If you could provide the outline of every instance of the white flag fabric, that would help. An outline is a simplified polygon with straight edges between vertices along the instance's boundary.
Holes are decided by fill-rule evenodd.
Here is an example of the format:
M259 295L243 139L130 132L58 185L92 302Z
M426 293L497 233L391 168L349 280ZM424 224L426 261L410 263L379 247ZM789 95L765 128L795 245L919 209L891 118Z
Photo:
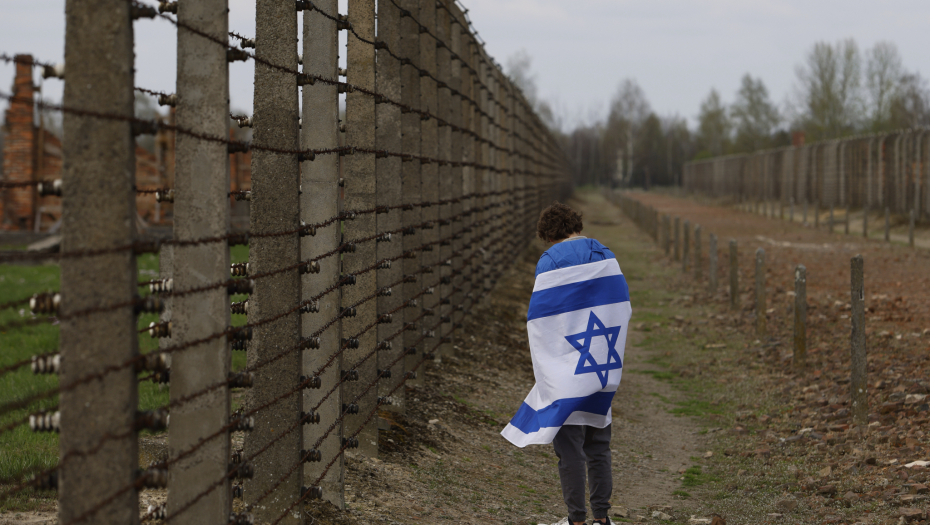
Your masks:
M588 425L602 429L611 423L611 403L621 380L625 344L632 311L627 283L615 258L544 272L537 277L529 306L527 327L536 383L502 434L508 441L521 448L531 444L549 444L563 425Z

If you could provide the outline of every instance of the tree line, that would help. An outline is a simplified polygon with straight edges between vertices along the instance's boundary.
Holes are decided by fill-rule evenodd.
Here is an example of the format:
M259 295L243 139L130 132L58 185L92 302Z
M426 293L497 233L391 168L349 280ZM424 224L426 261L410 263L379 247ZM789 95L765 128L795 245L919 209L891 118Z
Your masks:
M694 159L749 152L795 144L930 125L930 89L926 80L918 73L905 68L897 47L892 42L879 42L862 52L853 38L834 43L818 42L813 45L796 69L794 88L781 103L774 102L762 79L745 73L731 103L727 103L719 91L712 89L701 102L694 129L680 115L660 116L652 109L644 91L633 78L621 82L606 111L606 118L565 131L551 105L538 97L529 57L524 51L508 59L506 70L560 139L572 165L576 184L641 186L678 184L683 164Z

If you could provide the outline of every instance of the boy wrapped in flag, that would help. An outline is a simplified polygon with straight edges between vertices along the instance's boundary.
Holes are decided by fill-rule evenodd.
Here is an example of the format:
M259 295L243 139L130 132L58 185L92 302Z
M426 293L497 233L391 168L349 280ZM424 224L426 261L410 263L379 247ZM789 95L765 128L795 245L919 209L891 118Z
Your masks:
M612 483L610 447L611 431L611 403L620 383L628 325L632 312L627 284L613 253L596 240L580 235L583 227L581 215L566 205L556 203L541 212L537 227L538 237L555 244L542 254L536 268L536 280L527 315L527 327L536 383L501 435L517 446L553 443L557 457L563 497L570 513L559 524L584 525L586 518L585 492L586 470L594 523L608 524Z

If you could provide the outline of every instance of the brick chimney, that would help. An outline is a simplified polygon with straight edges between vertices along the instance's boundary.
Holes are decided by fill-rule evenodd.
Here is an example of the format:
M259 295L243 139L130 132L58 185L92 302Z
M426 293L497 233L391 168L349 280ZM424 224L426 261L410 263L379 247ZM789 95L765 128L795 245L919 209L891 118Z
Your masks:
M31 55L17 55L15 59L16 67L13 94L16 99L12 100L5 114L6 137L4 142L3 173L5 182L29 182L34 181L36 149L34 115L34 98L35 88L32 75L32 63L33 59ZM35 187L24 187L2 190L0 201L0 229L9 230L31 230L34 222L35 198Z

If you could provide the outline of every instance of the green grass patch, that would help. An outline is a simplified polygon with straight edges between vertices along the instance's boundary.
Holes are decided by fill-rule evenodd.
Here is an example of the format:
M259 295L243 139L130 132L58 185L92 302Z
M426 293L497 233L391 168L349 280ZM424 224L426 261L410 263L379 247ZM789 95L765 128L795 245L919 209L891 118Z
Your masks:
M690 467L684 472L682 483L683 487L697 487L712 481L717 481L717 479L709 474L703 472L701 467L697 465Z
M18 480L36 472L56 466L58 462L58 435L53 433L32 433L25 424L0 435L0 480ZM59 344L59 325L50 323L42 323L31 326L17 327L0 332L0 368L27 359L34 355L57 352ZM0 265L0 303L25 299L39 292L59 291L60 287L60 267L56 264L39 265ZM0 377L0 405L58 388L58 377L54 375L33 375L28 366ZM169 401L169 387L146 381L138 383L138 410L150 410L167 405ZM59 400L56 395L0 416L0 426L6 426L39 412L56 409ZM21 496L5 500L0 506L0 510L27 510L35 508L55 495L24 491ZM159 277L159 258L151 253L137 257L138 281L146 281ZM27 305L0 311L0 326L33 318ZM138 334L138 346L141 354L157 350L160 342L144 332ZM248 246L236 246L229 249L232 263L248 261ZM232 352L231 365L235 371L246 367L246 352ZM137 317L137 329L141 330L159 318L153 314L144 314ZM231 321L235 327L247 323L247 316L233 315ZM143 296L149 293L147 287L138 287L138 293ZM230 297L235 301L247 300L247 295Z
M673 496L681 497L679 498L686 499L691 497L691 496L688 492L681 490L677 490L672 493Z

